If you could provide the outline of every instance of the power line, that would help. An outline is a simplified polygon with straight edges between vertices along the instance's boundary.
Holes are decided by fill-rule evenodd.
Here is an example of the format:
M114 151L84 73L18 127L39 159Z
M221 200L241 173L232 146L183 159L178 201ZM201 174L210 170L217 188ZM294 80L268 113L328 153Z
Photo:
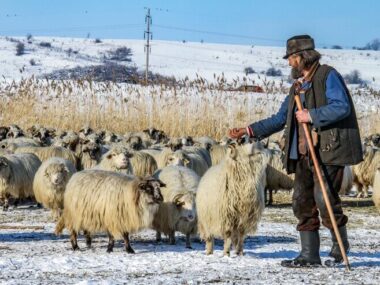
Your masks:
M86 26L68 27L64 27L49 29L24 29L16 30L0 31L0 33L5 33L26 32L57 32L76 31L85 31L93 29L102 30L111 30L131 28L132 29L145 27L141 24L119 24L117 25L113 25L93 26Z
M251 39L254 40L262 40L276 42L280 42L282 43L286 40L275 39L271 38L267 38L252 36L235 34L231 34L218 32L212 31L199 30L184 28L171 26L157 25L153 25L156 27L163 29L176 30L190 32L206 34L221 36L237 38Z

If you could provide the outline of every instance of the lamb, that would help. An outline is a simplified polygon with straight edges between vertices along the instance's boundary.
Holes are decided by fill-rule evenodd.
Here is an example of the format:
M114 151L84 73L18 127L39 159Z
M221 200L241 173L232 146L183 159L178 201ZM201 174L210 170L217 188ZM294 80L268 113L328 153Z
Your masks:
M356 165L352 166L353 182L358 189L358 193L357 197L368 197L368 187L373 184L376 169L380 167L380 151L372 147L366 147L364 156L364 160L360 163Z
M79 231L83 230L86 236L86 245L91 248L91 234L99 232L107 232L109 237L109 242L107 252L113 252L114 238L123 238L125 242L125 248L128 253L134 253L129 241L129 234L151 226L154 216L157 212L163 199L159 188L165 186L162 182L151 177L145 178L135 177L109 171L91 169L78 172L73 175L66 187L64 198L64 207L63 214L58 222L56 226L56 234L60 234L65 226L71 234L70 238L73 250L79 249L77 242L77 235Z
M378 168L376 172L374 181L373 190L373 197L372 195L373 201L376 207L379 211L380 214L380 168Z
M75 167L72 162L66 159L57 157L53 157L43 162L36 173L33 183L33 189L36 200L44 206L44 207L52 210L52 215L55 220L58 219L61 214L63 207L63 197L66 185L71 177L76 171Z
M0 196L4 201L3 209L7 210L9 206L9 202L8 200L10 196L19 199L34 197L33 188L33 180L36 173L41 164L40 159L36 155L29 153L22 154L15 154L0 156Z
M244 238L247 233L255 233L264 208L264 190L266 178L266 166L268 158L263 152L263 146L259 143L251 143L240 146L230 145L225 159L219 164L210 168L201 179L199 185L196 200L198 220L198 230L202 239L206 241L206 255L213 254L213 249L214 237L220 237L224 239L224 255L230 255L231 242L234 245L237 255L242 255Z
M169 236L169 244L175 244L175 231L179 231L186 235L186 248L191 248L190 237L191 235L196 233L196 220L195 197L200 178L193 170L180 166L169 166L155 172L154 177L166 184L166 187L161 190L164 199L153 221L153 227L157 232L157 241L161 241L161 232Z
M166 165L173 165L184 166L189 168L195 171L200 177L204 175L204 174L208 169L209 167L207 163L203 158L202 156L195 153L188 152L184 150L178 150L168 156L168 164Z
M70 150L63 147L50 146L46 147L40 147L30 146L28 147L20 147L15 150L15 153L32 153L34 154L43 162L47 160L52 157L59 157L64 158L70 161L77 167L77 158L75 154L71 151Z
M294 185L294 179L291 175L286 174L281 157L281 153L275 150L267 149L265 151L267 154L269 159L266 171L266 191L265 193L269 192L269 200L266 199L268 205L273 205L273 190L291 190Z

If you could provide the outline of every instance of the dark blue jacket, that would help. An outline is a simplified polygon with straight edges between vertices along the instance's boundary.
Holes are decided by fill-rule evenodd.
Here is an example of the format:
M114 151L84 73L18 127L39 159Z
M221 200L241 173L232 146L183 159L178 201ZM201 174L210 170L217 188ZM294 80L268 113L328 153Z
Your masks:
M342 79L338 72L333 69L328 74L326 82L326 96L328 104L319 108L311 109L309 111L312 121L312 127L317 128L329 125L343 119L348 116L349 116L351 111L347 93L346 93ZM288 95L283 102L278 112L270 117L254 123L249 126L254 136L260 139L270 136L272 134L282 130L286 123L288 111L289 99ZM290 159L297 159L297 140L293 139L290 151ZM301 87L306 88L310 88L311 82L307 82ZM296 127L293 136L297 137Z

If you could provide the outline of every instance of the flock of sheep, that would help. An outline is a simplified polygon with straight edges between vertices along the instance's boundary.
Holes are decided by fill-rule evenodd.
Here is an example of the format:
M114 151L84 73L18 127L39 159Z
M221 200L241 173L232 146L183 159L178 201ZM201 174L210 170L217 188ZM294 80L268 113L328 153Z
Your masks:
M57 221L55 233L60 234L66 228L70 234L70 241L74 250L78 249L77 235L84 233L87 247L91 247L93 235L97 233L107 233L109 238L108 253L113 250L115 239L124 239L127 253L135 253L130 243L129 235L146 228L156 230L158 242L162 233L168 236L170 245L175 243L175 232L186 234L186 247L191 248L190 236L199 235L206 243L206 254L213 254L214 238L222 238L224 242L224 254L229 256L232 245L238 255L243 254L243 244L245 236L256 231L265 205L266 190L293 189L293 177L284 172L281 159L282 153L277 142L268 141L264 144L260 142L234 142L227 138L218 142L208 137L193 138L189 137L170 138L162 131L152 128L139 132L130 132L122 135L106 131L96 131L87 126L78 132L34 126L24 131L16 125L0 127L0 200L4 210L27 199L32 200L52 211L52 216ZM352 167L346 167L342 192L347 192L355 183L359 195L368 196L368 187L372 186L375 205L380 209L380 135L372 135L364 140L365 155L363 163ZM268 202L273 199L271 194Z

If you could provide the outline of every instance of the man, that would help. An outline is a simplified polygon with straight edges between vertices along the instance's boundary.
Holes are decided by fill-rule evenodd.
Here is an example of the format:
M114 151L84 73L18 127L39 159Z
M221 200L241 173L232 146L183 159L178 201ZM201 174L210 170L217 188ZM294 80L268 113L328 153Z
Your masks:
M258 139L262 139L285 128L284 166L288 173L295 173L295 180L292 206L294 214L298 219L297 229L300 233L301 249L299 256L294 259L281 261L281 265L287 267L304 267L317 266L321 264L319 252L320 245L319 232L320 223L319 214L323 224L331 231L333 244L330 255L334 259L325 261L326 265L330 266L343 260L322 193L309 152L304 132L301 123L308 123L312 131L313 143L320 163L324 181L346 252L348 252L349 246L346 227L347 219L343 212L338 192L342 182L344 165L358 164L362 159L362 148L354 106L348 90L340 74L330 66L319 64L321 56L315 49L314 41L309 35L301 35L290 38L287 42L287 50L284 59L288 59L289 64L292 68L291 74L295 81L277 114L252 124L245 128L235 128L229 131L230 138L239 138L245 135ZM296 92L300 93L304 110L297 110L294 98Z

